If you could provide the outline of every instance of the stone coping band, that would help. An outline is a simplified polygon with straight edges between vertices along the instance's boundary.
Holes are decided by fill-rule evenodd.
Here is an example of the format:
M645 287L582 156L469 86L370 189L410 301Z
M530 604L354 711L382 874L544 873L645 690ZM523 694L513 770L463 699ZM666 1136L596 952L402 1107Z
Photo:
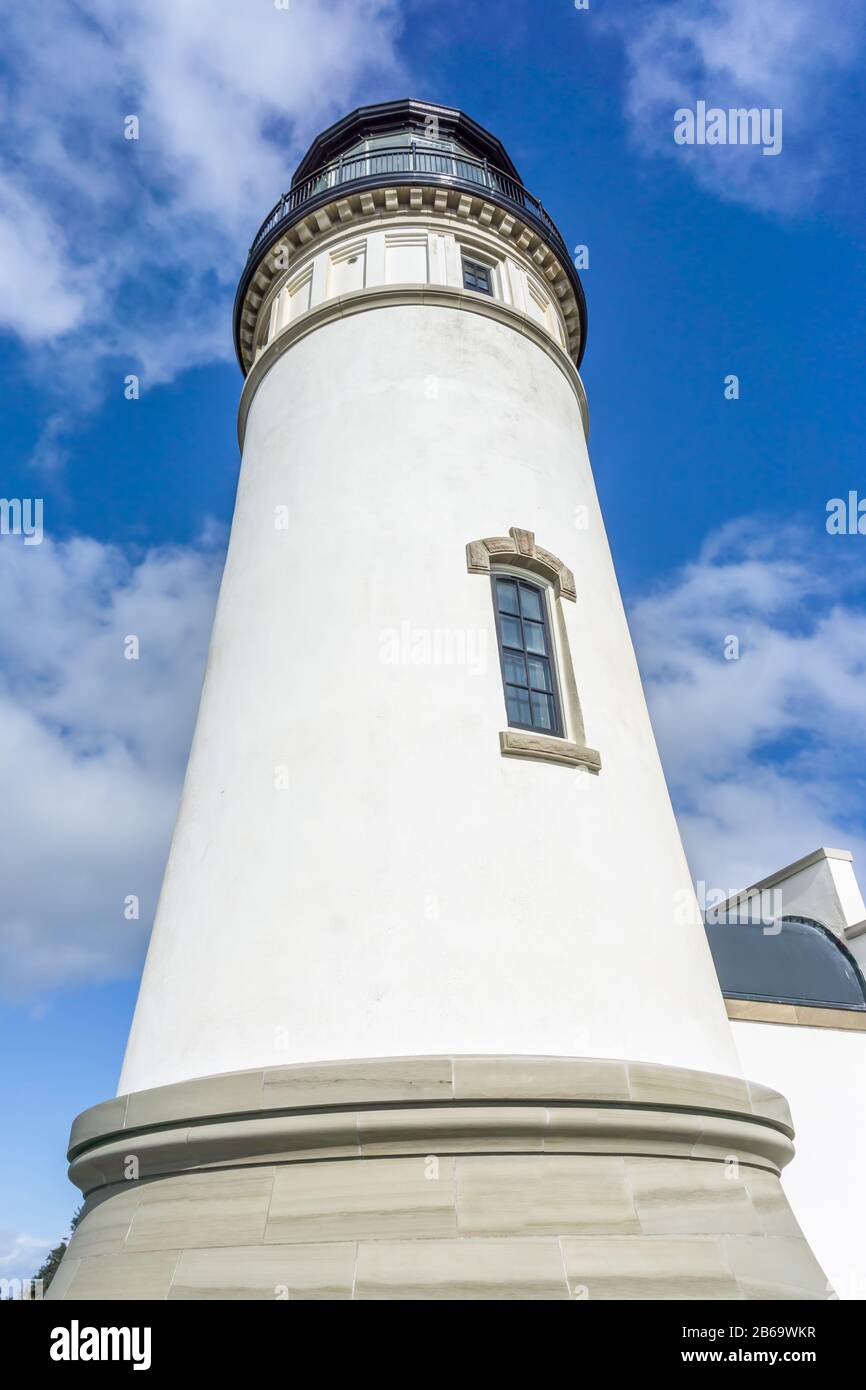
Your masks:
M611 1060L549 1057L434 1056L293 1065L219 1074L120 1096L83 1112L74 1122L69 1144L70 1178L86 1193L121 1182L132 1154L141 1178L206 1168L431 1153L629 1153L724 1161L735 1155L742 1163L778 1173L793 1155L791 1118L784 1098L768 1088L736 1078L652 1064Z
M749 1000L725 996L725 1003L728 1016L730 1020L816 1028L824 1028L845 1031L866 1031L866 1011L826 1006L795 1005L766 1000Z

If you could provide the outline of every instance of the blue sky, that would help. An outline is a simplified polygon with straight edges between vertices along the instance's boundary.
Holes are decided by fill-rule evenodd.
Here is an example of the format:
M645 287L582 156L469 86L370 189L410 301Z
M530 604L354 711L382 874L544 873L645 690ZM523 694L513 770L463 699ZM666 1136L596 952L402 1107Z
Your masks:
M249 242L315 131L358 104L408 95L459 106L497 133L571 245L588 245L589 343L583 369L591 409L591 456L662 753L695 879L736 889L824 843L854 850L862 881L866 865L865 536L828 536L827 501L865 488L864 443L864 26L853 0L591 0L585 11L566 0L296 0L282 11L270 0L60 1L49 7L6 7L0 128L0 351L4 378L2 495L44 499L44 543L0 536L0 740L6 793L0 806L0 1024L4 1059L2 1112L15 1120L0 1153L0 1276L28 1272L65 1229L78 1195L65 1179L64 1150L71 1117L114 1091L182 778L238 470L234 418L241 378L231 354L230 302ZM783 150L674 145L674 110L697 104L782 108ZM123 635L140 634L142 660L123 660ZM140 116L140 140L122 139L127 114ZM140 400L123 399L127 374L141 377ZM126 895L140 896L140 920L123 919ZM740 660L724 661L724 638L739 637ZM724 378L739 377L740 399L725 400Z

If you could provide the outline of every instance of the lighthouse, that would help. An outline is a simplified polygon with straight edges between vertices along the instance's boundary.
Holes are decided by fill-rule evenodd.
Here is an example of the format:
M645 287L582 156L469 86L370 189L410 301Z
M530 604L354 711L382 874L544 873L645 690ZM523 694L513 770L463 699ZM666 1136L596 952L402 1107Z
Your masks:
M58 1298L826 1298L828 1286L787 1204L778 1176L793 1154L791 1120L783 1097L742 1075L656 748L589 463L589 412L579 369L588 342L584 292L563 237L496 137L459 110L406 99L358 109L318 136L254 239L236 296L233 331L244 380L239 403L241 477L185 784L117 1095L77 1117L70 1140L70 1173L88 1200L50 1296Z

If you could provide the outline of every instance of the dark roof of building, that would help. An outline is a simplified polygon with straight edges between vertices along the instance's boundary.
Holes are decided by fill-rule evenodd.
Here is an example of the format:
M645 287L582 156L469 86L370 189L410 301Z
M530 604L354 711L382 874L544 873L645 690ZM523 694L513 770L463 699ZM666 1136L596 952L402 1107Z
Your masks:
M726 997L765 1000L782 1003L866 1010L866 983L853 955L833 933L815 921L799 917L784 917L774 922L739 920L706 921L706 930L722 991Z

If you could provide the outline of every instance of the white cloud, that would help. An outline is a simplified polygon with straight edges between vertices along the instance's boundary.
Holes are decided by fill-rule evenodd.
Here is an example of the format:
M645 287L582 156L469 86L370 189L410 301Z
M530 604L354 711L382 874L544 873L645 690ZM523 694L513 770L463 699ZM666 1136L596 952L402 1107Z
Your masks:
M141 957L154 911L194 720L222 554L215 548L153 548L133 562L116 549L88 539L26 547L15 537L0 542L0 673L0 762L14 795L0 799L0 858L4 895L0 940L0 980L9 998L33 998L52 988L132 974ZM124 918L124 899L133 893L141 899L139 921ZM123 640L132 634L139 639L139 660L126 660Z
M780 529L741 519L711 536L695 561L631 608L630 616L654 725L694 876L716 887L741 888L823 844L853 849L861 875L866 868L866 830L858 788L866 771L862 749L866 740L866 612L853 587L856 537L825 538L818 543L794 527ZM738 637L740 659L725 660L725 640Z
M634 140L646 153L676 158L699 184L722 198L748 203L764 210L793 211L812 203L839 156L835 145L844 119L833 116L844 79L858 73L865 18L849 0L673 0L646 0L611 21L621 34L627 59L626 113ZM674 112L683 106L694 110L698 99L726 110L734 107L783 109L783 147L781 155L767 159L757 146L676 146L673 140Z
M78 324L85 309L85 295L75 287L79 277L68 259L61 232L52 222L49 214L10 178L0 175L0 312L5 323L29 343L37 343L68 332Z
M66 398L92 400L95 376L109 358L143 374L145 389L196 363L231 357L229 314L233 292L256 227L287 186L297 159L314 132L344 112L377 77L402 85L395 53L399 0L295 0L284 10L267 0L126 0L58 0L53 6L11 6L4 15L4 60L9 80L0 105L0 258L0 325L40 347L30 364ZM140 139L123 139L124 117L139 117Z
M51 1249L59 1242L21 1232L0 1229L0 1280L23 1280L32 1278Z

